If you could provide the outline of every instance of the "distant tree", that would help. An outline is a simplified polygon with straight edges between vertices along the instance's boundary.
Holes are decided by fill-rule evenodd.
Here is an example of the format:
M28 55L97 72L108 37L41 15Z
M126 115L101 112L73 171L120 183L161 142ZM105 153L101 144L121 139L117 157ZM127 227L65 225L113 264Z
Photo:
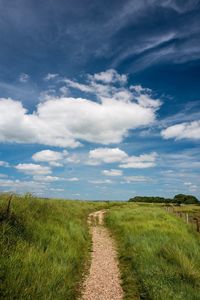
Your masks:
M200 204L200 203L196 197L191 195L178 194L173 199L169 198L159 197L136 196L133 198L131 198L127 201L132 202L138 202L155 203L164 203L168 204L170 203L178 205L185 204Z
M172 199L170 199L162 197L153 197L141 196L137 196L133 198L131 198L130 197L129 202L140 202L155 203L172 203L175 201Z
M190 204L197 204L199 203L198 199L194 196L192 195L178 194L174 196L174 201L175 199L177 203Z

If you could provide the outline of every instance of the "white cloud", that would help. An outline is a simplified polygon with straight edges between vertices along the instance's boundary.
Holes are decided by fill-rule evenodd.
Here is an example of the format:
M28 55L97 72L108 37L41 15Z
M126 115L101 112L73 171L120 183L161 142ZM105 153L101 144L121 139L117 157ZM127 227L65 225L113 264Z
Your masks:
M112 169L110 170L103 170L102 173L103 175L108 176L122 176L123 172L124 171L116 169Z
M86 164L93 165L99 165L103 163L120 163L119 166L121 168L138 168L138 169L154 167L156 164L157 153L153 152L148 154L142 154L138 156L128 156L128 154L124 151L118 148L96 148L98 149L90 150L89 153L89 158Z
M61 97L59 98L52 95L45 96L45 101L41 102L33 113L29 113L23 106L21 102L10 99L0 98L0 142L35 143L53 146L66 147L75 147L80 146L80 140L107 145L121 142L127 135L129 130L151 125L155 120L156 111L160 105L160 101L152 99L150 95L144 93L135 95L126 87L113 86L113 82L125 81L124 77L116 72L112 73L115 79L110 79L112 84L106 84L98 83L97 79L106 82L110 80L103 78L105 72L93 75L90 79L89 84L83 84L66 79L64 80L68 86L73 87L85 92L94 93L98 99L98 103L85 98Z
M50 164L49 165L52 167L61 167L64 165L60 162L52 161L48 163Z
M119 101L111 99L106 99L100 104L85 99L63 98L58 99L52 99L40 104L36 112L29 115L20 102L9 99L2 99L0 102L0 142L33 143L64 147L76 147L80 145L79 140L84 140L90 142L106 144L117 143L122 141L123 137L127 135L129 128L136 128L151 123L154 119L155 115L153 110L148 108L144 108L135 103Z
M51 188L48 190L55 192L63 192L65 190L61 188Z
M136 168L140 169L154 167L156 164L157 153L153 152L154 153L147 154L143 154L139 156L131 156L125 159L119 166L119 167L124 168Z
M48 81L56 78L60 75L59 74L53 73L48 73L44 78L45 81Z
M70 182L76 182L80 180L76 177L72 177L72 178L65 179Z
M30 76L29 75L25 73L21 73L19 76L19 81L23 83L27 82L29 80Z
M73 88L76 89L77 89L83 92L90 93L94 92L94 89L91 87L85 84L79 83L75 81L69 79L65 79L64 81L68 86Z
M9 191L24 192L33 192L38 194L43 191L47 188L46 183L39 182L35 181L26 181L15 179L16 180L8 179L0 179L0 186L1 188L5 188L6 187Z
M123 84L127 83L127 76L124 74L120 75L117 71L113 69L109 69L109 70L92 75L90 75L88 76L90 80L95 81L99 81L106 84L117 83Z
M89 159L87 163L87 164L92 165L98 165L102 163L109 163L120 162L124 159L128 157L128 155L122 150L118 148L99 148L89 151Z
M150 178L143 176L125 176L124 178L124 182L121 183L126 183L141 182L146 182L150 180Z
M69 93L69 89L65 86L63 86L59 88L60 93L61 91L62 96L67 96Z
M47 175L48 176L39 176L35 175L37 176L33 176L33 178L35 181L46 182L52 182L63 181L76 182L80 180L77 177L67 178L60 177Z
M138 103L143 107L152 107L156 109L160 107L162 103L161 102L159 99L156 100L152 98L151 93L152 93L151 89L145 88L144 89L141 85L137 85L135 86L130 86L130 90L134 92L134 96L136 100L137 98Z
M184 123L173 125L161 131L161 133L162 137L166 139L173 138L178 139L176 140L183 139L188 139L199 140L200 138L200 121L194 121L192 122Z
M53 176L47 175L49 176L33 176L33 178L35 181L46 182L50 182L61 181L65 180L65 178L57 177L58 176Z
M113 181L109 179L104 179L106 180L102 179L103 180L99 179L101 180L91 180L87 181L93 184L109 184L113 183Z
M4 161L0 161L0 167L9 167L10 166L8 162Z
M65 150L62 152L55 151L49 150L43 150L36 153L32 156L32 159L37 162L48 162L52 163L52 165L57 166L57 162L64 159L68 154L69 153ZM54 164L55 162L55 165Z
M21 163L14 167L18 170L26 174L35 175L39 174L40 175L50 174L51 172L51 171L50 167L44 166L42 166L38 164L27 163L27 164L25 163Z
M73 163L76 164L80 162L80 158L76 155L78 154L73 154L69 156L65 159L65 162Z

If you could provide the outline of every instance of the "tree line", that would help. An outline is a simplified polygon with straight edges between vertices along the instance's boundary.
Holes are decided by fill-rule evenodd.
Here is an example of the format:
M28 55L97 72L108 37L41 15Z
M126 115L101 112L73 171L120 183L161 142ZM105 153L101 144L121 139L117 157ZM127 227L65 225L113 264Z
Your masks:
M200 204L199 200L194 196L192 195L178 194L173 197L175 198L171 198L157 197L158 196L154 197L150 196L151 197L145 196L136 196L127 200L130 202L139 202L156 203L166 203L183 204Z

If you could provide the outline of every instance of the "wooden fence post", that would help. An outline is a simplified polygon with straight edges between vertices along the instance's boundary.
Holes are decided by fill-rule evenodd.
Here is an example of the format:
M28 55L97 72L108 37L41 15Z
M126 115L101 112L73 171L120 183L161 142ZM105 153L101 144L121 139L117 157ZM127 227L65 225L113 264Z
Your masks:
M7 209L6 210L6 214L7 218L10 218L11 208L11 204L13 196L13 194L11 194L8 199Z
M186 222L189 223L189 217L187 212L186 215Z
M199 220L198 218L194 218L194 219L196 222L196 229L198 233L200 231Z

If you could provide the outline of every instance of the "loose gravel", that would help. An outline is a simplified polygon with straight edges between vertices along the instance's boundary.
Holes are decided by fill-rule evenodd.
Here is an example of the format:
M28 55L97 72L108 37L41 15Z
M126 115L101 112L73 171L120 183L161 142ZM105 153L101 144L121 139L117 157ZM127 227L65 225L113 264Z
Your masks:
M89 215L88 221L90 225L92 236L93 247L91 265L89 273L85 280L84 285L82 300L123 300L123 293L120 282L120 275L118 265L117 257L117 253L112 239L107 228L103 226L103 222L105 211L99 211Z

